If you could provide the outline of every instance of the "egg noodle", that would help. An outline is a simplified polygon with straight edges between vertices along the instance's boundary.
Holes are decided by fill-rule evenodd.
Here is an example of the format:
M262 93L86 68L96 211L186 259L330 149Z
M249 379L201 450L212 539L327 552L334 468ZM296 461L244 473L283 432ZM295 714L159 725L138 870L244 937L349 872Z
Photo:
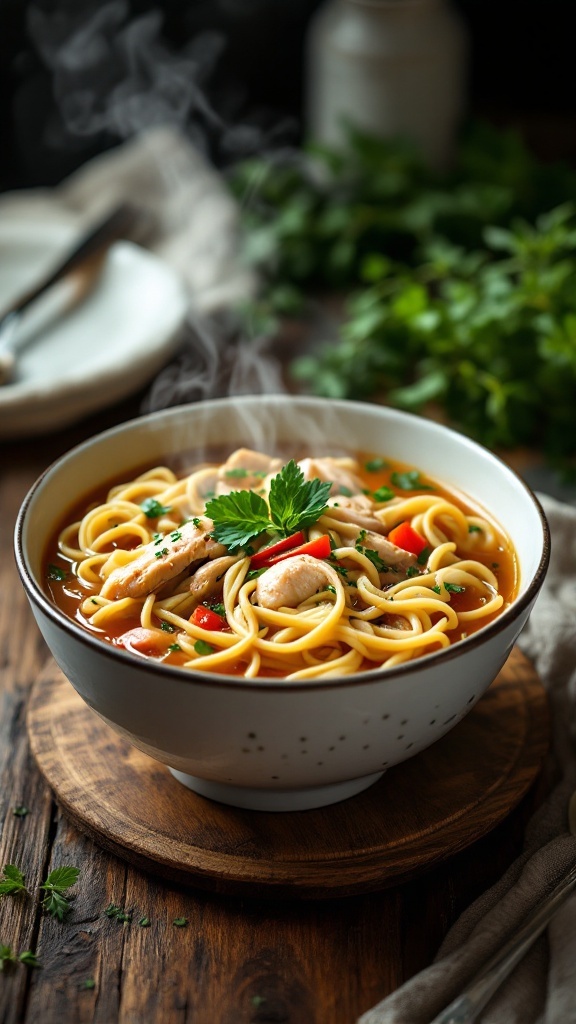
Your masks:
M373 552L357 542L358 529L338 517L337 506L328 508L306 532L308 542L328 533L331 541L331 556L321 561L323 581L317 591L293 607L263 607L257 601L259 575L252 571L250 553L233 552L218 584L218 606L226 627L215 631L190 620L198 599L190 590L190 573L164 582L154 592L139 596L106 597L100 592L112 572L133 562L141 554L143 545L162 545L177 536L182 523L204 514L208 491L215 476L212 464L180 478L166 466L156 467L109 491L103 503L89 509L81 519L63 527L58 538L58 552L78 581L77 618L108 642L121 643L124 631L136 625L158 637L158 657L181 668L249 677L283 677L294 680L346 675L382 666L387 669L451 645L492 619L511 600L512 593L501 593L494 553L514 559L508 542L488 518L464 510L436 486L421 493L396 493L387 501L374 500L371 512L385 537L396 523L407 521L427 545L407 577L383 584ZM151 520L141 506L149 498L158 502L159 513Z

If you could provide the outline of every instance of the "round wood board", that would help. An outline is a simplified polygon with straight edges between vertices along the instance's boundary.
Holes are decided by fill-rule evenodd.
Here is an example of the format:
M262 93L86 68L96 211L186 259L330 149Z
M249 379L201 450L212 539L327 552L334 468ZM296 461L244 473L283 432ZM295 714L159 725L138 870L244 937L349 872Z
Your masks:
M58 802L73 823L103 847L138 866L171 879L222 892L275 897L327 898L373 891L402 882L467 847L495 827L523 797L539 773L548 746L549 724L546 694L530 662L515 648L502 672L464 720L431 747L389 771L375 785L351 799L324 808L300 812L268 813L236 809L202 798L176 781L165 767L133 747L102 721L82 700L51 660L32 690L26 721L34 757Z

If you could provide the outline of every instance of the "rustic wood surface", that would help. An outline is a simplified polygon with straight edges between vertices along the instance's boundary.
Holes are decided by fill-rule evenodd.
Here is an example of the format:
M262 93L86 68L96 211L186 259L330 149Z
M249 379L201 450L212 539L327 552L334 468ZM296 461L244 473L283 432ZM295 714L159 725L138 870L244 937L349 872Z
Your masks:
M27 729L35 759L67 817L105 848L158 875L216 891L241 895L324 899L372 891L407 880L484 836L517 805L537 776L548 747L549 735L546 694L530 662L516 648L496 681L462 722L434 745L385 774L381 780L356 797L325 808L297 813L267 814L227 807L199 796L178 783L165 768L117 734L87 706L51 659L33 688L28 706Z
M24 872L29 895L0 897L0 943L17 952L35 950L42 967L8 964L0 975L0 1024L252 1024L348 1024L432 960L447 929L469 902L499 877L521 848L524 828L543 782L535 784L513 812L484 838L416 879L375 893L320 901L271 900L224 895L178 884L124 862L79 832L59 809L31 754L25 726L26 705L31 686L46 669L47 655L18 580L12 556L12 528L22 497L35 478L55 458L84 437L138 412L138 398L62 433L47 437L0 444L0 793L0 866L13 862ZM38 886L53 867L69 863L81 868L71 912L62 923L41 911ZM103 911L112 902L133 913L131 925L108 918ZM23 818L13 813L20 805L29 809ZM188 922L181 928L172 923L183 916ZM137 924L143 916L150 920L148 928Z

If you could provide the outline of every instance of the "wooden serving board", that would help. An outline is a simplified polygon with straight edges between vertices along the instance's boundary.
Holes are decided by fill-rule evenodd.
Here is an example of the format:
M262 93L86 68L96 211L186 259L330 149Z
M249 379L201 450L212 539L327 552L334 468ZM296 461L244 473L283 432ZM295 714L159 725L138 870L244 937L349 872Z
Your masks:
M549 724L546 694L530 662L516 648L495 682L463 721L426 751L388 771L381 780L358 796L325 808L300 812L270 813L242 810L212 802L183 787L165 768L120 737L85 704L51 660L32 690L27 719L29 738L37 763L66 815L99 845L136 865L167 878L217 891L276 897L326 898L372 891L403 882L469 846L503 820L535 781L548 747Z

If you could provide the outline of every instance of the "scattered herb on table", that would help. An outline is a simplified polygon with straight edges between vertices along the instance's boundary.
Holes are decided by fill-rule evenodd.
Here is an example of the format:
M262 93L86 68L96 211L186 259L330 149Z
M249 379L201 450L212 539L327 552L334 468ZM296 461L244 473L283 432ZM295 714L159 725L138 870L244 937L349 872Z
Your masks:
M22 892L27 893L24 876L18 867L12 864L4 865L2 877L0 880L0 896L7 895L11 895Z
M188 924L188 920L187 918L182 916L183 917L178 917L173 920L173 925L177 927L184 927Z
M106 916L125 924L130 924L132 920L132 912L126 910L118 904L110 903L104 912Z
M46 894L42 901L43 909L62 922L70 909L70 901L66 893L77 881L79 874L79 869L68 864L52 870L40 887Z
M21 818L25 817L30 813L28 808L23 805L18 805L13 808L12 812L15 817Z

